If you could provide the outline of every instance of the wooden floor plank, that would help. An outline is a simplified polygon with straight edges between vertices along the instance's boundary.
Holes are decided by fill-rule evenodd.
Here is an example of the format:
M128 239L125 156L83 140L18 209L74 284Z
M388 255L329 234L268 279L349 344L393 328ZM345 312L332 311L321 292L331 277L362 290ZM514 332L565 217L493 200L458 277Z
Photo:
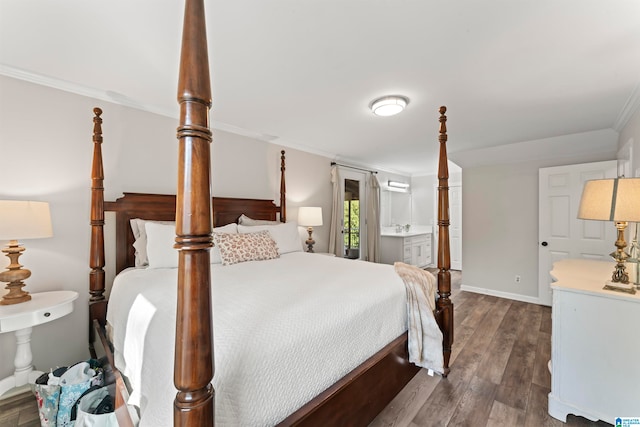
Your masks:
M551 334L551 326L552 328L551 319L551 307L543 306L540 307L542 314L542 319L540 327L540 332L544 333Z
M0 400L0 427L33 427L40 426L40 424L35 396L31 392L21 393L21 394Z
M426 369L421 369L416 375L394 399L390 403L381 414L380 414L370 423L369 427L388 427L407 426L429 397L440 380L441 377L437 375L430 376Z
M477 375L496 384L500 384L517 335L517 321L524 311L525 307L519 304L514 308L510 301L503 301L498 304L506 311L502 315L502 319L481 363L481 367Z
M489 296L481 295L477 295L477 300L473 302L473 305L471 305L471 309L468 314L468 315L458 320L460 326L468 325L475 326L480 324L482 320L486 317L487 313L493 306L494 302L489 299ZM455 322L455 316L454 319Z
M458 367L454 373L452 370L448 377L440 380L429 398L418 412L413 420L414 423L421 426L425 425L435 425L446 426L449 422L459 402L462 398L472 377L481 359L481 355L471 350L460 352Z
M15 427L18 425L19 417L19 410L8 413L10 412L4 413L5 412L0 413L0 427Z
M477 295L477 300L473 301L473 304L468 305L470 308L466 314L462 319L458 318L463 316L457 316L456 308L454 305L454 342L450 359L450 365L454 364L456 359L462 350L466 345L467 341L473 336L487 315L494 306L494 302L484 295Z
M503 377L496 396L496 400L514 408L521 409L526 409L529 391L526 387L523 391L523 384L530 384L532 380L540 324L542 315L541 310L535 308L536 306L530 304L525 309L524 314L519 323L518 334L505 369Z
M540 332L538 338L538 339L532 382L546 388L551 388L551 375L548 366L551 356L551 338L550 334L544 332Z
M473 315L468 317L465 322L469 324L475 323L476 327L475 331L467 341L462 348L472 347L475 352L484 354L487 350L509 307L503 300L493 297L487 296L484 301L483 307L483 315L476 318ZM488 311L484 308L488 303Z
M528 407L526 412L525 427L561 427L565 425L562 422L552 417L548 414L548 395L550 389L542 387L536 384L531 383L530 387Z
M32 407L31 409L27 409L20 411L20 414L18 422L18 427L35 427L40 426L40 421L38 412L37 407Z
M487 427L524 426L526 414L524 410L512 408L498 401L494 401L491 410L486 426Z
M475 326L464 325L466 326L462 326L454 327L454 342L451 353L449 366L452 366L457 363L456 360L458 356L464 347L466 343L475 331Z
M479 305L485 303L485 297L486 296L482 295L473 294L463 300L467 303L460 304L454 303L454 327L459 326L465 322L467 318L470 314L475 312L480 309Z
M492 406L498 386L484 379L474 376L471 380L466 391L459 404L458 404L449 424L456 426L471 425L484 426L487 424Z

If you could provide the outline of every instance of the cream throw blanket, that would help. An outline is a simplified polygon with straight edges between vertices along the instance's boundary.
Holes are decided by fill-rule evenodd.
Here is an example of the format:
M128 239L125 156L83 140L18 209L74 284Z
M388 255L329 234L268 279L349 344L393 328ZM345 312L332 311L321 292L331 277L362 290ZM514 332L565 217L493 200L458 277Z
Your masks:
M393 267L405 284L407 296L408 338L409 360L416 365L443 374L443 356L442 345L443 335L434 317L436 284L436 280L433 274L425 270L400 262L396 262Z

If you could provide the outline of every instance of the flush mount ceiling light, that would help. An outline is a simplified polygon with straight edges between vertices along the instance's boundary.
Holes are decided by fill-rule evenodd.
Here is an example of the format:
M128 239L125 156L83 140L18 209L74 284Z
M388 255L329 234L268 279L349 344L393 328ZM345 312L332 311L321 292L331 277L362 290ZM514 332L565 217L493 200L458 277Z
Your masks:
M371 102L370 107L373 113L379 116L391 116L402 112L409 102L409 99L406 97L398 95L392 95L379 98Z

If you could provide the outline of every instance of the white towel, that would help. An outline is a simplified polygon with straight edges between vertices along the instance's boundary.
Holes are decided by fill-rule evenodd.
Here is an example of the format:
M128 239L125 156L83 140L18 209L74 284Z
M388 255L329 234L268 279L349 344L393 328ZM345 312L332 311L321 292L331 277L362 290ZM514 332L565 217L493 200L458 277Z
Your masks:
M395 262L394 267L396 272L402 279L405 285L407 296L408 334L409 361L418 366L443 374L444 368L442 345L443 335L434 317L435 303L436 281L434 275L427 271L401 262Z

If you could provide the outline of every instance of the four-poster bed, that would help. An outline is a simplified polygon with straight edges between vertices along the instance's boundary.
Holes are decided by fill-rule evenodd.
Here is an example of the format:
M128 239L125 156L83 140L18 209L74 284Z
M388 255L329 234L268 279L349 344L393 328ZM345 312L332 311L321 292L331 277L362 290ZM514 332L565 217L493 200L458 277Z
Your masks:
M102 122L100 109L94 109L94 152L92 168L90 283L90 318L102 342L106 343L107 303L105 296L105 263L103 229L106 210L116 213L116 272L135 265L134 236L129 224L131 219L139 218L162 221L175 221L175 247L178 251L177 277L174 382L177 392L174 402L174 425L195 426L214 425L214 390L212 383L216 350L213 345L213 337L219 336L212 320L212 297L211 250L214 239L211 228L236 222L242 213L257 220L286 221L285 170L284 151L281 157L281 190L279 207L269 200L217 198L210 194L210 145L212 138L209 126L209 111L211 99L203 0L186 0L178 96L180 105L178 186L176 196L127 193L115 202L104 202L102 155ZM281 421L281 425L361 425L369 423L420 369L408 362L406 331L377 351L332 385ZM448 176L446 146L446 107L440 107L440 142L438 214L438 297L434 314L443 335L444 374L448 374L453 332L453 306L450 300L448 189ZM125 392L126 384L114 366L117 390ZM118 394L115 405L124 407L124 397ZM90 341L94 339L92 327Z

